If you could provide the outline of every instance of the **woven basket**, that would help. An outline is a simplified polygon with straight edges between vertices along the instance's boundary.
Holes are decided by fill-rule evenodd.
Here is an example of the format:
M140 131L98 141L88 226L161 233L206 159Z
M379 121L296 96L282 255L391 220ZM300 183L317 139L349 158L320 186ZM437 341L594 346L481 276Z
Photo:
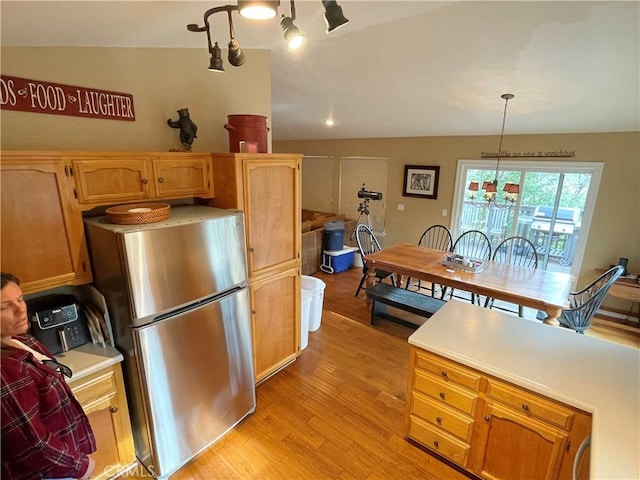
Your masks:
M106 210L107 217L111 223L118 224L128 225L153 223L163 221L169 218L171 205L162 203L140 203L136 204L123 205L111 207Z

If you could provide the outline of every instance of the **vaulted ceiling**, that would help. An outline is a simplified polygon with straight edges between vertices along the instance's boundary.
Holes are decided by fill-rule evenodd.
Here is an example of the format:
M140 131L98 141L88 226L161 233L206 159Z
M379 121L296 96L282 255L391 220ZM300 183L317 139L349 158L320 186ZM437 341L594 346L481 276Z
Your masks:
M244 49L270 49L272 56L272 130L274 140L499 134L504 102L499 96L507 91L516 95L509 105L506 134L640 131L640 2L518 1L338 1L350 23L327 35L321 1L296 1L297 24L309 39L303 50L293 54L285 49L278 18L258 24L233 14L236 37ZM203 69L207 65L206 36L186 31L187 23L202 23L204 11L225 2L181 1L1 1L1 44L13 46L176 47L203 48ZM224 46L228 42L226 19L222 14L211 18ZM282 0L279 12L288 14L291 2ZM330 116L336 125L328 129L323 122Z

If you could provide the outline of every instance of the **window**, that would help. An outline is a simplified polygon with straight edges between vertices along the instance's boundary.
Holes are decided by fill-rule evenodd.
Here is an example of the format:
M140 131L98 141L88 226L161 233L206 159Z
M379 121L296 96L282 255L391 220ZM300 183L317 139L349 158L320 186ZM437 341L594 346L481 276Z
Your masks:
M333 171L334 157L326 156L304 156L302 160L302 208L312 210L323 212L334 212L335 208L333 198Z
M499 189L507 182L520 184L520 193L515 203L509 209L484 208L482 191L478 191L475 201L469 198L468 186L471 181L478 181L480 186L484 180L494 180L496 160L458 160L453 213L451 226L454 237L470 229L479 229L489 236L494 247L507 236L519 235L530 239L538 250L539 268L569 272L575 275L579 273L603 167L603 163L555 162L501 160L498 177ZM505 203L498 191L498 203Z

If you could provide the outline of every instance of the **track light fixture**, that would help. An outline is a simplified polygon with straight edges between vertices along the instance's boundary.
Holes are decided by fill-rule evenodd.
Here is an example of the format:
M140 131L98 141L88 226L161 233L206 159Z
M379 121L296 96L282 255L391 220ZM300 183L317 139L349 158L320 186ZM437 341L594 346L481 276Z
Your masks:
M238 0L238 4L239 14L246 18L258 20L262 20L272 18L277 14L277 9L281 1L258 1Z
M210 16L219 12L226 12L228 16L229 29L228 60L232 66L242 66L245 61L245 56L235 38L231 12L238 11L241 16L253 19L267 19L276 16L280 1L260 1L238 0L237 5L226 5L212 8L205 11L203 15L203 25L187 24L187 30L191 32L206 32L210 57L209 71L224 72L220 48L217 41L212 42L211 27L209 21ZM280 23L287 48L293 50L300 48L305 43L305 37L294 23L296 19L294 0L290 0L291 10L289 17L281 15ZM326 1L322 1L325 12L324 16L327 24L327 34L349 22L344 16L341 8L336 1Z
M336 1L330 0L332 1L323 0L322 3L326 14L324 14L327 26L327 34L341 27L350 21L343 15L342 8L338 5Z
M230 35L230 41L228 45L228 51L229 49L228 57L229 63L234 66L240 66L244 64L245 60L245 56L235 38L231 14L231 10L227 10L228 16Z
M294 22L296 18L294 0L291 0L291 16L287 17L283 14L280 21L286 45L289 50L295 50L301 47L305 41L305 37L295 25Z
M211 50L210 64L208 70L218 72L224 72L224 69L221 54L221 50L216 41Z

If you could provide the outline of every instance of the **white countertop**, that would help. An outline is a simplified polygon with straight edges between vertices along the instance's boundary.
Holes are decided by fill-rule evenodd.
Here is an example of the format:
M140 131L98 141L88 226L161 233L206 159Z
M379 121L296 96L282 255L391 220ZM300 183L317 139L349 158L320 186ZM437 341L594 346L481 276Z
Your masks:
M570 330L549 326L458 301L450 301L408 338L410 344L453 360L580 409L592 414L591 455L591 477L597 479L640 479L640 350L578 334Z
M67 379L68 383L72 383L103 368L108 367L123 360L122 354L117 350L110 346L103 347L99 345L89 343L68 351L61 353L55 356L57 360L70 368L73 374L71 379Z

